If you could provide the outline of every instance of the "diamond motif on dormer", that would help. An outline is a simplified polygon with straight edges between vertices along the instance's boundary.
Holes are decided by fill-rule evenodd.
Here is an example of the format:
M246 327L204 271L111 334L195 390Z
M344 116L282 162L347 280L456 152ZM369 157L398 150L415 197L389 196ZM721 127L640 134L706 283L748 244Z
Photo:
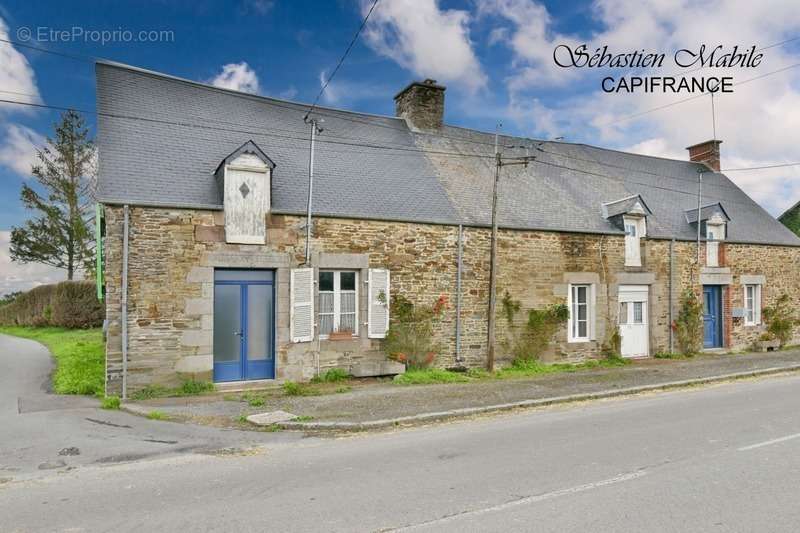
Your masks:
M241 186L239 188L240 193L241 193L243 198L246 198L250 191L250 190L246 183L244 181Z

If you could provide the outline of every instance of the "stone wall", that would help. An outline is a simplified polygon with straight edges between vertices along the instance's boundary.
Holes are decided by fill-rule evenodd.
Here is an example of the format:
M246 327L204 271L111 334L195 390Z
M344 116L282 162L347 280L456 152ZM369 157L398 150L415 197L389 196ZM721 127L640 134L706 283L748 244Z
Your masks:
M289 271L304 261L303 217L272 215L267 218L267 245L237 245L225 243L222 212L134 207L130 211L129 264L129 393L149 384L176 385L184 378L210 379L213 366L213 274L216 267L267 268L276 270L277 318L276 379L306 380L320 370L335 366L347 368L364 360L383 359L379 341L367 339L365 334L348 341L289 342ZM326 218L315 218L312 264L318 267L356 269L364 281L369 268L388 268L391 272L391 296L402 294L417 304L431 305L443 294L450 302L435 330L435 340L442 348L435 364L444 367L455 365L483 366L486 355L490 230L486 228L463 228L461 361L456 361L455 320L458 227L450 226ZM617 319L617 291L620 284L649 285L650 353L669 350L670 241L643 240L643 267L625 268L623 236L501 230L498 245L498 299L506 291L523 305L517 319L521 325L529 309L566 301L568 283L594 283L596 291L594 339L583 343L567 343L566 327L560 329L547 360L576 360L598 356L599 349ZM767 279L763 289L765 307L783 293L800 294L800 248L725 244L723 270L730 279L728 308L743 306L742 275L763 275ZM107 390L119 394L121 370L120 284L121 280L122 208L106 206L106 298L109 329L107 348ZM695 265L695 244L677 241L673 250L674 263L673 308L677 312L680 293L686 287L699 288L701 266ZM730 346L738 349L751 343L763 330L763 326L744 326L740 320L731 318L728 310L725 333ZM367 321L363 286L361 282L360 325ZM498 342L505 338L508 325L498 316ZM498 364L507 364L508 356L498 347Z

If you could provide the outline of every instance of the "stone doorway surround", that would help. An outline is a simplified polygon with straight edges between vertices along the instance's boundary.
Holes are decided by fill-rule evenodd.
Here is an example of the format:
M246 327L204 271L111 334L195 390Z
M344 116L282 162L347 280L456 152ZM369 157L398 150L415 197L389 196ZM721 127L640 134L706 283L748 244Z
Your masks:
M209 374L213 372L213 323L214 268L267 269L275 271L275 292L276 348L289 341L289 271L291 264L290 254L286 253L247 251L214 251L204 253L201 257L199 265L192 267L187 275L187 284L201 284L200 298L186 298L184 311L187 316L199 316L200 329L187 329L182 333L180 341L184 348L196 347L196 354L183 356L176 362L175 371L184 374ZM278 361L276 356L276 377L278 372Z

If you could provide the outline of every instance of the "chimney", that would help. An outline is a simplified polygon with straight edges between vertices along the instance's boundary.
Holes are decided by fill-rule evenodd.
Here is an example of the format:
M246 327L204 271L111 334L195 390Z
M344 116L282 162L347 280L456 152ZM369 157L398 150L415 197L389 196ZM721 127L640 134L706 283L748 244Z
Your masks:
M710 140L687 147L689 153L690 161L695 162L704 163L713 170L719 172L721 168L720 153L720 148L721 140L714 140Z
M434 79L427 79L421 82L413 82L397 94L394 98L396 106L396 116L406 119L412 129L425 130L435 130L441 128L443 122L445 87L437 84Z

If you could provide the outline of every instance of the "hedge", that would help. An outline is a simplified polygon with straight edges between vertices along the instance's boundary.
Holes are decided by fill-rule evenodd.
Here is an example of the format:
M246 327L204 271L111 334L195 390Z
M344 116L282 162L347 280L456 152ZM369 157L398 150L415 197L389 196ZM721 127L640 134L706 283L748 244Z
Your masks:
M97 299L95 282L90 281L66 281L60 283L40 286L20 295L10 304L0 307L0 325L41 326L53 326L69 328L85 328L102 326L105 315L104 304Z

